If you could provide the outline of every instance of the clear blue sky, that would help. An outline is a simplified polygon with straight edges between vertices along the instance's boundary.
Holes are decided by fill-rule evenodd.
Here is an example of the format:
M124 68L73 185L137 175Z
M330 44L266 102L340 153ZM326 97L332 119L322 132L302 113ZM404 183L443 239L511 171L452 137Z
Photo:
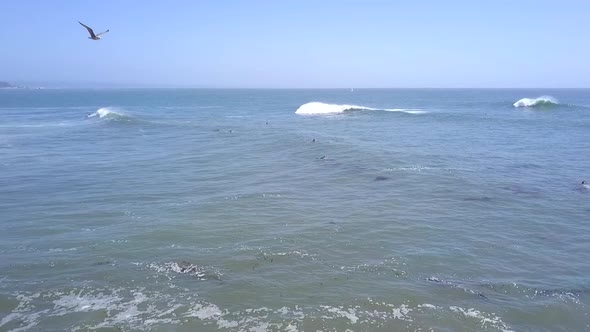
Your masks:
M114 85L232 87L577 87L590 87L590 0L530 1L525 0L463 1L282 0L140 1L133 0L63 1L4 0L0 7L0 79L16 82L65 82L82 85L94 82ZM98 31L111 30L101 41L89 40L78 19Z

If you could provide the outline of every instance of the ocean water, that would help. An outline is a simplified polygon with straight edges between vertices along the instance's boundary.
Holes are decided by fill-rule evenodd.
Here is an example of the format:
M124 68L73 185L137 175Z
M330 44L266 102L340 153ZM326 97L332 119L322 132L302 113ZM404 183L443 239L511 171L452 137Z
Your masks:
M590 179L590 90L173 90L0 90L0 331L395 331L590 331L590 186L581 183Z

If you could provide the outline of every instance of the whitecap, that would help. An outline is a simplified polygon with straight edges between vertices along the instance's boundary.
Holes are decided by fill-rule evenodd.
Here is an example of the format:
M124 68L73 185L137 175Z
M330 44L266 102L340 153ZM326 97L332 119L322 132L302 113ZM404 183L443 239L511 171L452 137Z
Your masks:
M329 114L335 114L342 113L346 111L357 110L375 110L377 109L362 106L352 105L347 105L331 104L319 102L312 102L301 105L296 111L296 114L306 115Z
M428 113L428 112L421 109L409 109L397 108L395 109L384 109L384 111L391 112L401 112L409 114L423 114Z
M88 118L111 119L114 120L128 119L132 118L130 116L119 110L113 108L105 107L106 108L101 108L96 111L93 113L88 115Z
M544 106L548 106L559 105L559 104L558 100L553 97L549 96L540 96L542 97L534 98L523 98L519 100L512 105L515 107L529 107Z
M349 111L377 111L400 112L411 114L415 114L426 113L426 112L420 109L407 109L397 108L385 109L369 107L365 106L342 104L333 104L318 102L310 102L300 106L295 113L301 115L321 115L338 114L343 113Z

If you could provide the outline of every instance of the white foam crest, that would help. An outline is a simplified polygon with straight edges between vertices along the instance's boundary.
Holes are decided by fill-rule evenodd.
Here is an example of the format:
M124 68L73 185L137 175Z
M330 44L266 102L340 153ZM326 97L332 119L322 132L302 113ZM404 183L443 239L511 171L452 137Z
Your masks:
M187 262L182 261L180 262L150 263L145 265L148 268L162 274L164 276L169 280L175 279L177 275L185 274L200 280L204 281L209 279L213 279L217 280L221 279L222 275L216 268L200 266ZM139 263L133 263L134 265L142 266L145 264Z
M87 116L89 117L87 118L91 118L95 117L103 119L104 118L118 118L127 117L123 112L115 110L115 109L107 107L103 108L100 108L95 112Z
M328 312L336 315L337 316L343 317L348 319L353 324L355 324L359 319L356 314L355 309L351 308L346 309L345 311L343 307L340 307L320 306Z
M296 110L295 114L306 115L336 114L341 113L346 111L355 110L375 110L377 109L362 106L352 105L347 105L331 104L319 102L311 102L302 105Z
M558 105L559 103L557 99L551 96L541 96L537 98L523 98L519 100L512 105L515 107L532 107L546 105Z
M359 111L378 111L397 112L401 112L411 114L418 114L427 113L426 111L419 109L394 108L388 109L375 108L371 107L357 105L341 104L333 104L318 102L310 102L300 106L295 113L302 115L322 115L339 114L348 111L358 110Z
M401 112L409 114L423 114L428 113L428 112L421 109L408 109L398 108L396 109L384 109L384 111L391 112Z
M417 305L417 308L434 309L432 310L436 310L442 308L428 303L424 303L424 304Z

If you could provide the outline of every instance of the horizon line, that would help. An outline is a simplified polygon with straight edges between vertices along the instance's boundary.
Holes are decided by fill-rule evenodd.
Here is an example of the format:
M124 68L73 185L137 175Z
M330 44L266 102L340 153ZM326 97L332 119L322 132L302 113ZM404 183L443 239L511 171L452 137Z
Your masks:
M201 86L197 87L193 86L134 86L130 85L117 86L116 84L112 86L94 86L90 85L74 87L75 86L59 86L27 85L17 85L13 87L4 88L0 88L0 90L29 90L33 89L50 90L62 89L66 90L85 89L182 89L205 90L295 90L385 90L539 90L543 89L554 90L583 90L590 89L590 87L230 87L205 87ZM103 85L98 82L97 85Z

